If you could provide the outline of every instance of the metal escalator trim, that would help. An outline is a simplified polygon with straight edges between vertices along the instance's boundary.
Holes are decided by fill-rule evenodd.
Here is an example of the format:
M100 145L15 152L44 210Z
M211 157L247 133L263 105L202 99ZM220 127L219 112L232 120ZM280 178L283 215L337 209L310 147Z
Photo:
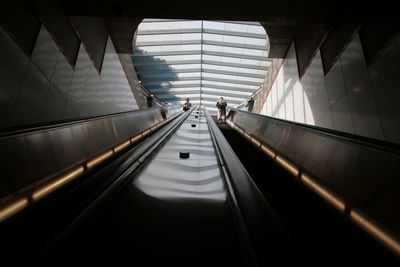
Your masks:
M266 154L272 158L294 176L300 178L303 183L309 188L315 192L332 206L340 211L345 216L352 220L372 236L378 241L385 246L399 257L400 257L400 240L397 235L378 223L372 218L355 208L349 203L325 186L320 184L317 179L312 178L312 176L304 172L300 166L298 168L293 164L264 144L262 140L257 141L256 143L252 141L256 138L228 119L226 120L229 121L228 125L250 141L251 141ZM258 142L260 143L260 147L258 146Z
M80 175L84 172L84 168L85 167L81 166L71 171L65 175L58 178L35 189L32 194L31 197L33 201L37 201L42 198L66 184L68 183ZM111 153L112 155L112 150Z
M263 151L266 154L272 158L291 174L295 177L301 179L305 185L307 185L310 189L314 191L323 198L334 207L343 212L345 211L346 204L341 198L334 193L327 189L323 186L316 182L310 176L302 172L301 168L289 161L284 157L275 152L255 137L246 133L242 130L237 132L241 134ZM234 126L234 129L240 129L240 127L236 125L232 122L230 122L231 127ZM254 142L255 139L258 142Z
M123 142L119 145L114 148L114 153L116 153L123 149L129 145L131 144L131 140L129 138L127 141Z
M276 162L277 162L293 175L293 176L298 177L298 176L300 172L298 168L293 164L288 161L283 157L279 155L276 155L275 158Z
M297 167L296 165L289 161L284 157L275 152L266 145L260 140L252 135L248 133L243 129L233 123L233 122L229 121L228 125L250 141L251 142L258 148L260 149L266 154L272 158L293 175L293 176L298 177L301 172L300 171L301 168Z
M8 202L3 204L4 205L0 205L0 222L4 221L5 220L27 207L29 203L28 197L23 197L19 196L14 198Z
M231 182L220 150L218 147L217 142L214 131L212 129L210 122L211 118L209 114L205 111L206 115L206 119L210 132L211 138L213 142L217 156L218 162L220 166L224 184L226 189L228 193L228 199L232 212L234 222L239 233L239 236L247 266L259 266L256 254L249 234L247 230L246 224L237 199L234 188Z
M350 218L363 228L364 230L368 232L396 254L400 258L400 240L392 233L385 229L369 218L360 211L356 209L352 209L350 212Z
M84 163L80 163L62 173L56 173L44 178L40 181L21 190L22 194L28 199L28 203L25 205L17 205L19 209L15 209L15 203L19 203L20 195L10 195L5 197L3 202L0 206L0 214L4 214L0 218L0 223L9 218L30 205L31 203L39 200L77 178L88 170L99 164L125 148L132 143L140 139L151 132L157 129L177 116L176 115L149 128L143 132L119 144Z
M25 125L14 127L11 129L0 129L0 138L15 135L24 134L46 130L49 130L57 128L62 127L70 126L83 123L115 117L132 113L147 112L145 111L160 109L160 107L155 107L148 109L142 109L127 111L120 112L111 114L94 116L90 116L77 119L73 119L57 121L54 121L50 123L40 123L29 125ZM168 107L172 107L175 106L180 109L180 105L172 105Z
M103 207L108 204L110 200L118 194L122 189L135 175L144 164L143 157L145 154L147 159L174 133L196 107L195 105L193 108L185 113L179 114L180 118L164 128L155 133L155 134L138 145L126 161L130 164L122 164L127 167L121 167L122 170L115 176L117 177L111 185L105 190L65 228L51 241L47 245L38 257L38 261L43 262L49 261L51 256L55 254L58 248L70 238L72 238L79 230L84 225L100 212Z
M284 264L287 261L292 262L299 258L299 254L290 238L267 202L253 181L227 141L222 134L215 122L212 120L210 115L206 111L206 116L211 131L214 137L216 149L222 157L222 164L228 174L227 179L231 185L236 202L242 216L243 221L252 243L258 242L258 245L263 244L263 249L252 246L257 257L257 261L262 265L267 264L271 261L278 261Z
M333 206L342 212L345 212L346 205L344 201L339 197L328 189L321 185L305 173L301 173L301 180L310 188L318 194L327 201Z
M273 159L275 159L276 155L273 151L263 144L261 144L260 148L269 156Z
M87 168L91 168L103 161L109 157L113 155L114 151L111 149L105 152L93 159L89 160L86 164Z
M374 147L374 148L396 154L400 154L400 144L392 142L354 134L336 130L298 122L272 117L264 115L243 110L239 110L231 109L227 117L227 121L231 114L238 113L242 113L248 116L252 116L257 117L262 119L266 119L285 125L289 125L298 129L301 129L314 134L351 143L358 145Z

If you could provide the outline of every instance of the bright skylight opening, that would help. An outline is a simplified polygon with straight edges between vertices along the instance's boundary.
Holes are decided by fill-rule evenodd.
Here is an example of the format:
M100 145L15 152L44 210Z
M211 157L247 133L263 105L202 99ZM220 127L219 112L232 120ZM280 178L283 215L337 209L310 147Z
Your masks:
M151 19L144 19L138 28L133 62L142 85L162 101L169 103L182 103L186 97L190 97L193 104L201 103L211 110L215 110L215 103L221 95L228 101L228 106L238 105L259 89L267 73L270 61L267 57L268 39L264 29L259 23L251 22L215 21Z

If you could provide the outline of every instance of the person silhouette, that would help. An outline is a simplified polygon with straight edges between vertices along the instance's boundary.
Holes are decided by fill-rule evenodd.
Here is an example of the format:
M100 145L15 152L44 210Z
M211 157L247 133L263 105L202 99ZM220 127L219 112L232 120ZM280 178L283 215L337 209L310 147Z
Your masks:
M186 111L190 109L191 107L191 103L189 102L189 98L184 99L186 100L186 101L183 106L183 110Z
M217 101L216 106L218 109L217 121L218 123L223 122L225 122L226 118L226 110L227 102L222 98L224 97L219 97L221 98Z

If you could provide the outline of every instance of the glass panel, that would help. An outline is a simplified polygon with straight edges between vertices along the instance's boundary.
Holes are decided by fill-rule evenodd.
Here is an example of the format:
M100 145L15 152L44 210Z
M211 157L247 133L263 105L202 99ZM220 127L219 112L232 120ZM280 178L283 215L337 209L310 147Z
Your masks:
M255 74L266 75L267 71L263 70L255 70L247 68L241 68L235 67L223 66L213 65L203 64L203 69L207 70L226 71L242 73Z
M234 81L235 80L245 81L254 82L258 82L261 84L263 81L263 79L259 79L250 77L237 76L233 75L217 74L211 73L203 73L202 76L204 78L211 77L209 78L214 78L225 79Z
M248 31L248 26L246 25L237 24L225 23L225 30L230 31L240 32L244 32L247 33Z
M211 21L204 21L203 24L203 28L208 29L220 30L224 30L224 23L217 22Z
M185 78L194 77L198 79L200 79L200 72L192 72L188 73L168 73L150 74L142 74L141 73L140 78L145 80L154 79L160 79L167 78L165 79L172 78L177 78L177 79L181 78Z
M199 80L195 80L177 81L160 81L146 82L142 82L142 85L146 87L147 86L158 86L163 87L184 85L189 84L200 84L200 78Z
M229 83L223 82L209 81L205 81L203 82L204 86L210 86L214 85L219 86L223 86L235 88L245 88L251 90L256 90L260 87L259 86L249 85L241 84Z
M175 95L174 94L170 95L159 95L156 97L164 99L173 98L188 98L186 97L197 99L195 98L199 99L200 98L200 94L179 94Z
M144 54L148 53L157 52L176 51L182 51L201 50L201 46L200 44L198 45L175 45L155 46L139 46L135 49L141 50L144 52L139 51L135 53L139 53Z
M222 95L225 100L226 98L226 100L228 103L230 99L231 100L236 102L240 102L244 99L236 97L224 96ZM208 94L202 93L202 97L207 98L215 98L215 101L218 101L219 97L214 95L210 95Z
M154 89L150 89L151 92L159 93L172 92L172 93L179 92L196 91L200 91L200 87L198 87L194 86L196 87L192 87L176 88L172 88Z
M203 87L202 90L204 92L212 93L213 92L221 94L229 93L234 94L240 94L246 96L246 97L251 95L253 93L248 92L232 90L227 90L217 89L205 87Z
M270 66L270 61L241 58L239 56L258 56L267 57L268 51L261 49L267 45L268 41L264 28L256 22L201 21L157 19L145 19L138 27L137 45L135 53L140 54L156 54L152 56L134 56L133 59L138 76L144 87L161 99L170 103L182 103L181 98L189 97L193 103L199 103L201 98L206 99L201 101L215 111L215 103L220 96L226 97L229 107L246 100L253 92L257 91L263 81L267 71L235 66L235 64L241 64L255 66ZM223 66L207 64L202 64L202 60L218 62L222 64L231 64L234 66ZM265 39L246 37L247 34L265 35ZM207 30L220 31L217 33L203 33L202 25ZM201 44L201 40L218 42L218 44ZM164 31L164 34L155 34L150 31ZM172 54L160 56L156 53L172 53ZM187 30L194 31L200 33L183 33ZM210 81L209 79L221 79L221 81ZM152 65L140 65L140 63L149 63ZM216 55L204 55L208 52ZM187 55L180 55L180 53L191 53ZM226 52L225 56L217 55ZM231 36L232 31L237 36ZM192 44L187 44L189 40ZM191 64L182 64L186 62Z

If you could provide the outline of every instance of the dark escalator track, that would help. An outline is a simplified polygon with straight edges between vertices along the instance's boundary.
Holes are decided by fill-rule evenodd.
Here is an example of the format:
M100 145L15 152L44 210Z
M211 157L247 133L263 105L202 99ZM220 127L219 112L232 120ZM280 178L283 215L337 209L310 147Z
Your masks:
M319 266L342 266L346 265L361 266L398 266L399 262L397 258L389 252L369 236L323 200L315 193L295 179L284 169L231 128L225 122L218 125L223 134L276 214L297 247L306 265Z
M232 216L206 121L201 112L193 112L141 168L133 174L124 188L108 202L69 242L65 243L63 249L49 262L49 266L73 266L79 261L79 265L96 266L245 266L242 249ZM181 150L190 150L190 157L186 160L179 157Z

